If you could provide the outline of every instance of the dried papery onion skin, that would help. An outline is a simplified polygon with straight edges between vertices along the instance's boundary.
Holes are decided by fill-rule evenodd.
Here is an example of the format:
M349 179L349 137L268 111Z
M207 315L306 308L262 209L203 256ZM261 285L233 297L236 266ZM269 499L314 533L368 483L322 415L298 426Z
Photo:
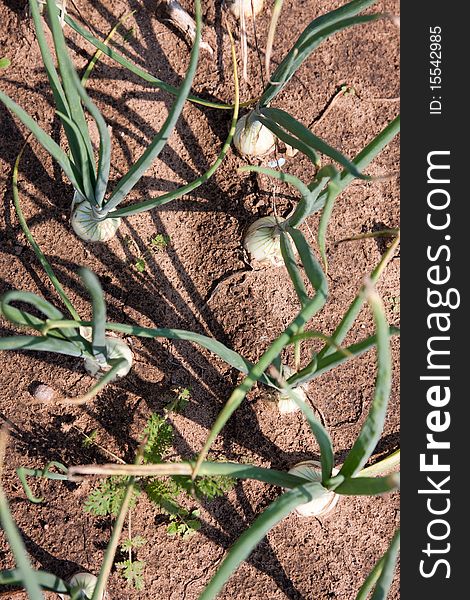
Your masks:
M336 505L340 496L332 491L328 491L325 487L325 494L315 499L296 508L296 512L299 516L306 517L315 517L324 516L332 511ZM298 463L288 471L289 474L296 475L312 481L321 482L322 474L321 465L318 461L308 460ZM332 473L335 475L339 472L338 469L333 469Z
M256 158L265 156L275 149L275 137L273 133L250 113L241 117L237 122L233 142L239 153L243 156Z

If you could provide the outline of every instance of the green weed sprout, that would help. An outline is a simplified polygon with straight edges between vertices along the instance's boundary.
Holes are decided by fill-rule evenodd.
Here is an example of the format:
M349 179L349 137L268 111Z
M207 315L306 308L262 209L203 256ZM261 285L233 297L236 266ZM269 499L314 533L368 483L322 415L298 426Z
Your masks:
M67 51L59 17L59 12L54 0L47 0L47 9L58 66L57 70L47 45L37 0L30 0L30 8L44 65L54 98L57 113L67 138L69 149L68 154L17 104L0 90L0 100L32 133L58 163L75 190L72 202L72 227L79 237L88 241L105 241L113 237L120 223L120 217L149 209L162 203L162 199L120 211L116 210L163 149L173 130L180 115L192 84L198 61L201 25L201 9L200 0L195 0L197 31L186 76L176 95L176 99L163 126L137 161L117 183L111 193L107 196L111 154L111 142L109 132L103 117L88 95L74 68ZM85 109L96 123L99 133L99 156L96 160L86 119ZM237 114L229 134L228 143L224 146L214 166L196 182L192 182L193 189L208 179L219 165L229 147ZM179 197L190 189L186 186L185 190L167 194L163 202ZM235 114L238 110L238 99L235 104Z
M134 560L132 551L146 543L145 539L138 535L133 535L131 528L131 511L135 506L139 495L144 492L158 510L168 516L167 535L178 536L185 540L193 536L200 528L199 509L185 509L180 502L181 493L187 495L190 499L209 500L222 496L233 488L234 480L227 476L211 475L199 478L193 483L189 475L176 475L168 477L160 477L136 478L134 489L128 505L129 510L128 537L121 545L121 550L128 553L128 559L115 564L124 580L138 591L144 587L143 570L146 564L142 561ZM145 465L163 462L165 456L172 446L174 430L168 419L171 413L182 411L188 390L182 390L164 410L164 417L153 413L149 418L143 431L141 446L141 462ZM129 478L125 476L114 476L105 479L93 489L85 501L84 510L96 516L105 516L118 517L127 488ZM32 477L44 479L65 481L69 479L67 466L53 460L42 469L17 468L17 473L27 497L32 503L40 503L44 501L44 497L36 497L29 486L28 478ZM94 587L96 578L90 574L83 574L82 579ZM0 583L5 575L0 572ZM125 464L124 460L114 457Z

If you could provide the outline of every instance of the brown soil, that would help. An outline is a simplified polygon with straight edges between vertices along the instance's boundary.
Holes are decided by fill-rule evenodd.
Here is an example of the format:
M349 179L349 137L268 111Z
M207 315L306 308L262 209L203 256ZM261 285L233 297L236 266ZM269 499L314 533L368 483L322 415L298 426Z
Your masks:
M251 270L243 259L241 232L257 217L272 213L274 197L279 215L289 212L296 193L263 177L235 173L244 161L232 152L211 181L186 198L124 221L117 237L107 245L84 244L72 233L69 223L71 190L48 155L33 141L21 161L21 194L23 209L35 237L51 261L67 291L82 315L89 316L89 303L77 276L77 266L86 265L102 279L111 321L183 328L214 336L254 361L298 312L298 303L285 269ZM127 461L132 459L142 427L152 411L160 412L176 386L190 386L192 400L183 415L175 417L175 453L185 459L200 450L210 427L239 376L207 352L183 342L133 340L136 364L126 379L109 386L96 400L81 408L35 404L30 393L35 382L49 383L61 394L78 395L92 383L79 361L47 354L2 352L0 415L12 428L3 480L14 516L35 565L65 578L80 569L98 572L112 521L84 514L83 503L93 483L68 484L49 482L32 486L46 497L44 504L30 505L13 470L20 465L37 468L54 459L68 465L110 460L99 448L84 448L80 431L98 430L98 442ZM393 494L375 498L343 498L332 516L302 520L293 514L275 527L231 578L220 598L325 600L329 598L352 599L372 566L384 552L398 522L399 496ZM390 21L384 20L337 34L318 49L275 102L352 157L398 113L398 30ZM188 541L167 537L165 519L143 498L133 512L133 531L149 540L136 554L146 562L144 592L131 592L114 572L108 587L112 599L196 599L231 544L281 490L254 481L238 485L226 497L203 504L201 531ZM334 245L335 240L399 223L397 179L391 178L371 183L356 182L338 199L328 231L330 302L310 326L330 333L367 275L380 258L384 243L371 239ZM113 181L129 167L164 121L173 98L146 85L107 59L94 72L89 90L113 129ZM281 416L262 400L264 391L259 386L233 416L213 448L226 458L286 470L301 459L318 458L318 448L302 415ZM102 0L79 5L82 17L103 37L129 9L136 9L131 36L121 50L166 82L178 85L188 64L188 46L175 29L155 18L154 1ZM215 159L228 129L229 113L187 105L172 140L128 200L143 199L198 177ZM0 49L13 65L0 74L1 88L30 112L49 132L59 130L33 30L19 0L0 2ZM11 169L27 133L1 106L0 195L3 200L0 246L0 293L10 288L27 289L59 303L21 232L11 201ZM325 417L340 464L365 419L374 386L375 356L372 352L316 380L310 395ZM194 90L199 94L232 100L228 36L220 34L220 12L211 0L203 6L208 40L217 50L215 59L202 52ZM277 63L312 17L340 5L342 1L285 1L272 61ZM398 342L393 340L395 371L389 413L377 457L399 445ZM399 258L392 260L379 286L391 323L398 324ZM140 275L131 264L156 232L170 236L169 249L149 258L147 271ZM396 140L370 165L370 175L396 174L399 148ZM262 88L259 63L251 47L248 83L242 83L242 98L254 97ZM92 54L91 47L67 29L76 64L83 69ZM347 341L361 339L372 331L371 315L364 309ZM312 171L307 159L299 154L286 167L307 182ZM357 93L339 97L321 118L341 83L351 85ZM4 539L0 547L0 566L9 569L14 563ZM257 20L258 35L264 46L270 10ZM398 13L398 2L387 0L376 4L376 10ZM314 215L303 230L312 239L319 220ZM389 598L399 598L397 576ZM11 326L4 323L3 334L11 334Z

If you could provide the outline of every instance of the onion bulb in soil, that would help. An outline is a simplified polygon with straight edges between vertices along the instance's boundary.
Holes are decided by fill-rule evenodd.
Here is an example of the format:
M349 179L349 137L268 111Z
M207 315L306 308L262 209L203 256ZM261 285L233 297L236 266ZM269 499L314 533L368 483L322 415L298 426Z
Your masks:
M273 133L250 113L241 117L237 122L233 139L233 143L240 154L247 157L262 157L270 153L275 148L275 137Z
M281 252L280 243L280 224L284 221L283 217L267 216L259 219L252 223L248 228L245 235L243 243L245 249L249 256L250 260L256 261L264 265L282 266L284 263Z
M336 505L340 496L333 491L330 491L325 488L324 494L308 502L297 507L295 511L299 515L305 517L317 517L327 515ZM321 482L322 474L321 465L318 461L308 460L297 464L288 471L289 474L296 475L312 481ZM335 475L338 473L338 469L333 469L331 474Z
M106 355L108 360L125 358L126 362L116 373L113 380L126 376L133 364L133 353L126 343L121 340L117 337L113 337L107 335L105 339L106 347ZM95 358L86 357L84 361L84 367L88 374L98 379L112 367L108 364L104 364ZM80 334L86 339L91 340L91 328L87 327L80 327Z
M300 409L297 403L292 398L292 394L301 402L307 402L307 386L304 384L292 388L289 394L281 390L274 390L270 389L268 392L267 399L270 402L274 402L277 406L278 411L283 415L298 412ZM282 375L285 380L293 374L292 369L285 365L282 368Z
M307 385L298 385L300 386L292 387L290 395L282 391L275 392L275 399L278 409L281 414L289 414L297 412L301 409L299 407L292 397L293 394L299 400L305 402L307 401ZM286 379L292 375L293 373L292 369L285 364L282 369L282 376Z
M90 573L84 572L80 572L71 577L68 583L76 594L78 592L80 593L74 597L85 600L89 600L92 598L97 582L97 577ZM97 600L105 600L107 596L106 592L103 592ZM59 594L59 597L63 600L69 599L69 595Z
M121 222L120 218L100 218L96 216L94 209L90 203L86 200L80 200L76 191L74 196L71 220L72 227L77 236L85 241L94 242L105 242L111 239L115 234Z
M228 0L228 4L230 12L237 18L240 18L241 12L243 11L245 17L250 18L254 15L258 15L261 11L263 7L263 0Z

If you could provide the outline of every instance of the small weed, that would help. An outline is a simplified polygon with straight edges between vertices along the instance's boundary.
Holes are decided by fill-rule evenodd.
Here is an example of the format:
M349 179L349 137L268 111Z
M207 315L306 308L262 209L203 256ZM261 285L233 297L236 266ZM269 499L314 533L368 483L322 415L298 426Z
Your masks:
M141 479L136 486L132 499L130 508L134 507L140 493L144 492L157 509L167 515L169 520L166 531L169 536L178 536L186 541L201 528L200 513L199 509L188 509L181 505L180 498L183 494L192 499L194 497L210 500L222 495L233 487L234 481L231 477L211 475L198 478L193 482L189 476L150 477ZM152 413L143 430L142 437L145 442L142 461L145 465L161 463L172 446L173 436L173 426L167 421L170 414L182 411L190 400L190 389L179 387L173 390L174 398L165 408L165 417ZM129 479L124 476L115 476L103 480L89 495L85 503L84 510L97 516L118 515ZM116 567L129 586L139 591L143 589L143 572L146 562L133 560L133 551L147 543L143 536L131 536L130 525L128 537L121 545L121 551L129 553L126 560L116 563ZM84 440L90 444L94 443L96 436L88 435Z
M197 508L196 510L188 511L184 510L177 514L170 515L170 523L167 528L167 534L170 536L180 536L183 540L187 540L197 532L201 528L201 523L199 519L200 512Z
M186 407L191 399L191 393L190 388L183 388L179 387L172 390L175 394L175 398L171 401L168 404L164 409L165 415L171 412L175 413L179 413L183 412Z
M170 245L170 237L163 234L156 234L150 238L143 252L141 252L137 245L130 236L126 235L124 241L127 247L133 247L138 256L133 263L133 268L141 273L145 272L147 268L147 259L153 254L162 252Z
M144 577L143 579L145 565L145 561L133 561L132 559L128 559L121 562L116 563L116 566L121 572L122 577L126 580L127 585L134 588L135 590L139 591L143 590L144 586Z
M116 516L119 512L126 490L128 478L120 476L106 478L91 492L85 502L84 510L98 516L105 516L109 515ZM139 494L136 490L131 501L130 507L134 507Z
M95 444L97 440L98 433L98 429L94 429L88 434L83 433L84 439L82 443L83 448L89 448Z

